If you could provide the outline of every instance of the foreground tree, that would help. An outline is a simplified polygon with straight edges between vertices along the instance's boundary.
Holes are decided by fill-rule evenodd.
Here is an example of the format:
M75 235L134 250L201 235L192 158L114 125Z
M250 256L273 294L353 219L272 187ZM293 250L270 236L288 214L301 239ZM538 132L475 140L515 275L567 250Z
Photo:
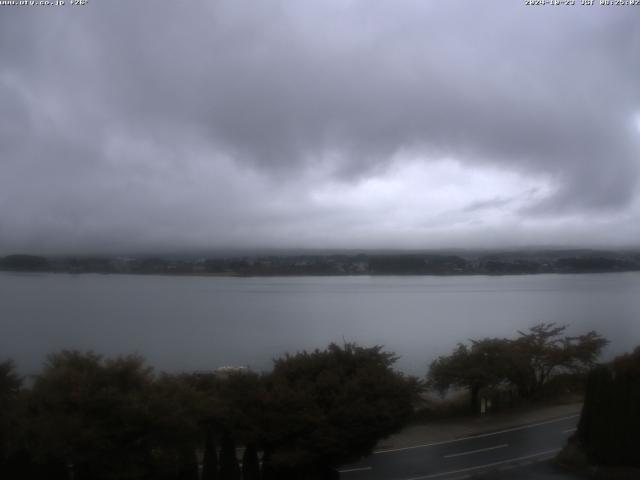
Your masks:
M0 363L0 477L8 474L9 465L11 456L15 454L17 441L16 432L20 426L19 423L18 413L20 406L18 402L18 398L20 394L22 385L22 380L16 372L14 363L10 360Z
M11 457L15 469L2 471L2 478L14 479L91 480L195 480L198 476L196 451L204 447L202 478L239 480L241 475L235 452L236 443L245 447L242 475L246 479L336 479L336 467L370 452L379 439L399 429L412 413L419 385L415 379L405 377L391 369L396 357L378 347L366 348L347 343L343 346L331 345L325 350L288 356L276 361L272 373L265 375L242 372L226 374L155 375L141 358L133 356L108 359L90 352L65 351L49 356L41 374L37 376L31 389L23 390L11 364L0 364L0 395L2 420L25 419L24 438L7 442L15 447ZM263 467L260 473L258 449L263 451ZM21 408L18 416L13 409L13 398ZM2 427L1 435L16 429ZM216 443L223 446L218 459Z
M575 440L591 462L599 465L640 467L640 458L638 454L638 445L640 445L640 346L633 353L618 357L610 364L597 367L589 374L584 405Z
M470 346L459 344L452 354L448 356L441 356L432 362L428 374L428 385L443 394L452 387L467 389L469 393L470 403L470 411L477 414L480 410L480 401L479 396L481 389L497 385L505 380L507 376L507 366L506 359L509 354L510 342L506 339L487 338L482 340L472 340Z
M218 379L215 389L211 394L215 399L215 416L214 421L223 441L225 436L232 436L231 440L244 445L259 444L263 436L264 426L262 420L266 406L265 402L267 394L266 389L266 383L264 377L250 371L236 371L229 373Z
M74 351L64 351L49 357L43 373L37 377L32 392L30 425L35 433L33 451L38 461L61 465L73 465L76 479L140 478L149 473L150 455L149 435L152 418L148 409L148 392L153 378L151 371L138 356L124 357L106 361L99 355Z
M243 456L242 469L242 476L243 480L260 480L260 466L259 462L257 449L254 444L249 444L251 445L246 446Z
M515 339L487 338L480 340L471 340L470 345L460 344L449 356L441 356L432 362L427 376L430 387L443 393L452 387L468 389L470 396L471 411L475 413L479 411L479 394L482 388L505 386L514 386L521 398L534 398L554 376L561 373L584 374L594 365L602 350L608 341L594 331L575 337L564 335L567 326L558 326L553 323L541 323L531 328L526 332L519 332L519 337Z
M509 362L508 380L515 385L521 397L526 398L533 398L556 373L586 373L594 366L603 348L609 343L595 331L591 331L583 335L573 337L564 335L567 327L557 325L553 323L541 323L524 332L520 331L518 338L511 342L506 361Z
M240 480L241 474L240 466L239 465L236 454L236 445L234 439L228 432L223 435L220 456L220 480Z
M215 465L213 463L216 459L211 447L205 449L203 478L237 479L241 474L236 457L235 442L246 447L245 453L256 453L256 446L263 437L261 420L264 415L266 390L262 376L245 369L232 369L222 373L201 373L188 376L193 387L208 400L200 416L207 432L207 443L221 442L220 457ZM246 467L253 468L252 457L248 457L244 462L242 471L246 473ZM256 455L255 463L259 473L259 464ZM244 476L250 479L251 471Z
M202 480L219 480L218 469L218 459L215 438L210 428L206 428L206 433L203 460Z
M16 397L22 385L22 380L16 372L15 365L11 360L0 362L0 401L2 405Z
M413 404L419 389L418 381L393 371L392 366L396 359L392 353L384 352L381 347L365 348L352 344L339 345L331 344L326 350L300 353L276 360L272 374L267 378L267 396L263 444L265 448L264 465L264 478L292 479L335 478L335 467L370 453L378 441L402 427L413 411Z
M214 439L205 435L208 431L201 420L211 411L211 403L206 395L194 388L191 375L173 375L163 374L155 379L148 392L147 408L150 416L148 434L148 442L151 449L154 479L197 478L197 458L195 454L197 447L205 446L203 479L216 479L217 469Z

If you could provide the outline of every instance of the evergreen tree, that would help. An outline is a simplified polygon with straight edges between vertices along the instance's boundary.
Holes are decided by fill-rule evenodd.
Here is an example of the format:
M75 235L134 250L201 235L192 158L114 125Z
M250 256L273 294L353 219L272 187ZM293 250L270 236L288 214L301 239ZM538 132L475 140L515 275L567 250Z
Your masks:
M263 451L262 463L261 468L261 480L278 480L278 476L273 464L271 451L268 448Z
M617 466L640 466L640 458L637 453L640 442L640 346L633 353L616 358L611 365L597 367L589 374L584 405L577 433L577 439L591 461L595 464Z
M220 456L220 480L240 480L241 476L241 473L236 454L236 447L234 439L228 431L223 435Z
M606 458L610 457L610 449L615 441L616 433L610 419L611 414L610 410L612 407L610 394L613 387L613 380L610 368L606 366L600 366L593 369L588 376L584 405L578 428L578 434L583 440L588 456L599 463L606 463Z
M180 459L180 469L178 477L178 480L198 480L198 466L197 459L195 451L191 450L186 450L181 452Z
M210 428L207 428L203 460L202 480L218 480L219 477L218 472L218 461L215 438Z
M303 479L370 454L378 441L401 428L412 413L419 386L418 382L393 370L392 366L396 359L394 354L383 351L381 346L366 348L351 344L340 345L332 344L326 349L299 353L276 360L272 374L267 379L267 399L263 415L264 435L262 443L267 451L263 476L272 475L268 469L273 469L278 480L286 478Z
M11 463L10 458L14 452L16 441L15 434L11 435L18 427L16 424L16 419L18 408L18 397L20 393L22 385L22 380L17 374L15 370L15 366L12 361L0 362L0 476L11 467Z
M243 456L243 463L242 468L243 476L242 474L243 480L260 480L260 473L259 462L256 445L250 443L245 449Z

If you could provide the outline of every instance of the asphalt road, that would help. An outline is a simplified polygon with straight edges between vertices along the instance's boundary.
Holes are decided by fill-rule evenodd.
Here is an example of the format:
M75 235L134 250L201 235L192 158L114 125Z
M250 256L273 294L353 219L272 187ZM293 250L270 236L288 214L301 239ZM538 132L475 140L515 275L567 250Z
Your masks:
M536 466L554 457L565 444L569 435L575 430L579 415L570 416L457 439L416 446L378 451L360 462L340 468L342 480L454 480L478 476L483 478L487 475L503 478L509 478L509 472L524 468L529 470L533 467L544 470L549 470L548 466ZM570 477L556 477L548 472L540 478L572 478Z

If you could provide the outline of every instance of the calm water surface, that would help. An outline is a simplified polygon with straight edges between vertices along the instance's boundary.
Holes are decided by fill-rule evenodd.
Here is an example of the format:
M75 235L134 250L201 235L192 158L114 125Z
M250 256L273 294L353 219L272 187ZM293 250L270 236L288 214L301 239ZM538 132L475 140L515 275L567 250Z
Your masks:
M159 370L211 369L226 365L248 365L256 369L268 369L273 358L285 352L326 346L330 341L355 341L365 345L380 344L402 356L397 366L410 373L422 375L433 356L449 352L458 341L485 336L509 336L540 321L567 323L574 334L596 329L612 341L606 356L623 352L640 343L640 273L569 275L418 277L353 277L237 278L106 275L18 274L0 272L0 358L12 357L24 373L37 372L46 354L62 348L91 349L104 354L141 353Z

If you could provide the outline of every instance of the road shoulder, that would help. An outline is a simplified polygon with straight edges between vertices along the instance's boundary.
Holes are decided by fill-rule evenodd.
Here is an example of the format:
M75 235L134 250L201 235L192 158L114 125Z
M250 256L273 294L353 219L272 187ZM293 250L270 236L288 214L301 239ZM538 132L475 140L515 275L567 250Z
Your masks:
M582 407L581 403L566 404L540 407L529 407L501 413L494 413L476 417L464 417L453 419L437 420L424 424L408 426L401 431L381 441L376 448L376 451L404 448L430 443L451 440L499 430L507 429L516 427L579 414Z

